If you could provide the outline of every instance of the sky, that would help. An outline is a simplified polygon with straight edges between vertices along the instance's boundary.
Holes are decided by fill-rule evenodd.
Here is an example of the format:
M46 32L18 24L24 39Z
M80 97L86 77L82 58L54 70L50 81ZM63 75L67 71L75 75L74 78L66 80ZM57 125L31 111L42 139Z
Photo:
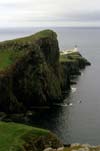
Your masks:
M23 27L51 26L90 26L88 27L93 26L100 27L100 0L0 0L0 27Z

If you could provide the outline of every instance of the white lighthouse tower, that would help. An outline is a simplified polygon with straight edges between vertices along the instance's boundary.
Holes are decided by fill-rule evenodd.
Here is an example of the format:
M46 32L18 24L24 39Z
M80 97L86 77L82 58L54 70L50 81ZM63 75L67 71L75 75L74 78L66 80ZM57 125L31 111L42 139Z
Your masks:
M78 52L78 47L79 46L75 45L74 50L74 52Z

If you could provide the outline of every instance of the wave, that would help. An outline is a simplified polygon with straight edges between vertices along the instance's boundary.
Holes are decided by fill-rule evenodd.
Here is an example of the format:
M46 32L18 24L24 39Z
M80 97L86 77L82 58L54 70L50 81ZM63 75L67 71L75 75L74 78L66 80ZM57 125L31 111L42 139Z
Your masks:
M71 87L71 92L74 93L76 92L77 88L73 87Z

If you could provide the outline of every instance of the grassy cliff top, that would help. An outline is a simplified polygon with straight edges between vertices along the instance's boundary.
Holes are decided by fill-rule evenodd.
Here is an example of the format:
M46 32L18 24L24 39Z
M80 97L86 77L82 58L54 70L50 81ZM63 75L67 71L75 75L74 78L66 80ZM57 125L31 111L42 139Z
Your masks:
M61 52L60 57L60 61L61 63L66 62L76 62L78 58L79 59L83 58L80 54L79 52L78 52L72 52L68 54L62 54Z
M8 68L19 58L20 58L25 55L26 51L31 51L29 50L33 48L32 47L35 43L37 41L40 39L49 38L55 37L56 35L56 33L50 30L43 30L45 31L41 31L33 35L27 37L21 38L16 39L2 42L0 42L0 71L3 71Z
M68 54L67 51L63 52L60 52L60 59L59 59L61 64L67 64L65 63L69 64L69 63L73 65L76 64L77 64L76 68L77 66L81 69L85 68L85 66L90 65L92 64L85 58L77 51L68 51Z
M47 29L49 30L44 30L36 33L32 35L25 37L15 39L2 42L0 42L0 45L5 44L9 44L18 42L18 43L22 42L20 43L29 42L33 42L33 40L37 40L43 38L49 38L47 37L51 38L50 37L52 38L52 36L57 36L55 32L51 30Z
M0 122L0 151L18 151L16 150L20 151L19 150L25 142L24 143L24 139L26 139L30 136L34 137L34 138L38 136L45 135L46 135L50 132L49 131L41 129L36 128L29 126L28 126L21 124L10 123Z

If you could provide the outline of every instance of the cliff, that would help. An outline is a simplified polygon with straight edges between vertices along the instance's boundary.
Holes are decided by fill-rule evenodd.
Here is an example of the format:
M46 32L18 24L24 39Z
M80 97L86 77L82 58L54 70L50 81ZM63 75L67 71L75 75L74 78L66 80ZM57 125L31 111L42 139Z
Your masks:
M78 75L82 75L81 74L80 70L85 68L87 66L92 64L86 59L77 51L76 52L73 50L68 52L66 50L65 53L60 52L60 61L61 67L63 71L62 77L64 82L63 85L63 90L65 91L66 88L70 89L71 82L72 83L74 82L72 81L74 78L75 77Z
M45 30L29 37L2 42L0 44L0 97L0 109L1 111L10 112L18 112L30 107L34 105L48 105L52 104L52 101L56 100L61 97L61 80L59 68L59 48L57 39L57 35L53 31L47 30Z
M20 112L28 110L26 109L31 109L32 106L36 106L51 105L56 101L56 102L61 101L62 97L62 91L70 89L70 79L71 75L79 73L79 69L85 67L86 63L87 62L83 63L83 59L79 53L79 55L77 59L77 55L73 55L74 59L72 59L73 57L67 55L67 57L63 56L61 57L59 51L59 47L56 33L50 30L46 30L38 33L34 35L32 35L28 37L12 40L3 42L0 43L0 111L13 113L16 112ZM66 62L63 58L65 57L67 61Z

